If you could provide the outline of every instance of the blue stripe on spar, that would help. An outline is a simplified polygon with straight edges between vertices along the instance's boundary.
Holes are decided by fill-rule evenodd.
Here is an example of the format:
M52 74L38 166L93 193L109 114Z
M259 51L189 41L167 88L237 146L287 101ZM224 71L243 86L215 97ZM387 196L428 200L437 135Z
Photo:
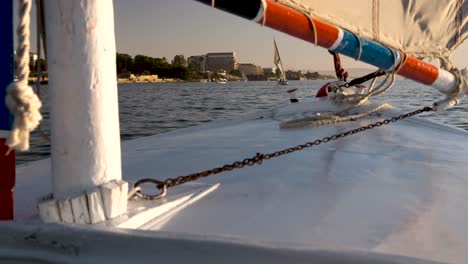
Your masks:
M373 41L367 40L361 38L362 50L360 60L364 62L375 66L380 69L387 70L391 70L393 67L397 53L386 47ZM343 29L343 38L341 42L338 46L334 51L356 59L359 55L360 44L357 36Z

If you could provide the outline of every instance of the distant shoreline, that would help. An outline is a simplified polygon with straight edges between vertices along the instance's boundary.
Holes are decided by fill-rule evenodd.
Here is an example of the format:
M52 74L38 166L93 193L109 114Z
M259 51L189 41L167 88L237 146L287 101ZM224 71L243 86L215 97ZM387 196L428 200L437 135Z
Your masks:
M118 78L116 83L175 83L196 82L201 82L203 81L197 79L191 80L171 79L170 78L166 79L154 79L150 80L146 79L140 80L135 79L131 80L130 79ZM314 79L298 80L288 80L291 81L298 81L317 80L329 80L334 78L329 78L325 77L323 78ZM48 84L48 80L44 80L40 82L41 85L45 85ZM32 85L35 84L35 80L30 80L28 85ZM232 81L227 81L230 82L242 82L239 80L230 80ZM250 82L263 81L269 81L267 80L253 80ZM271 82L275 82L277 80L270 80Z
M191 83L196 82L205 83L209 83L211 82L204 82L200 80L189 80L169 79L148 80L133 80L123 79L119 79L118 78L117 83ZM318 78L320 79L315 79L295 80L287 80L290 81L305 81L326 80L330 80L334 78ZM268 80L253 80L247 82L262 82L260 81L268 82ZM232 81L227 81L230 82L243 82L239 80L234 80ZM269 82L276 82L276 80L269 80ZM214 82L213 82L212 83L216 83Z
M117 83L171 83L182 82L186 82L186 81L175 79L156 79L150 80L146 79L142 80L132 79L134 80L126 79L119 79L121 78L117 79Z

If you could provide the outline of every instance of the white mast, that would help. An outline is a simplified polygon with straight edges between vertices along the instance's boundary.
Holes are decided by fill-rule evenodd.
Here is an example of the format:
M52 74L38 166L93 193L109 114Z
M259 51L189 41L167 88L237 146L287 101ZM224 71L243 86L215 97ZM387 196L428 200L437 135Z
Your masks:
M83 193L112 180L121 180L121 156L116 76L116 53L114 31L113 4L112 0L46 0L45 7L50 110L51 114L52 167L54 199L62 199Z

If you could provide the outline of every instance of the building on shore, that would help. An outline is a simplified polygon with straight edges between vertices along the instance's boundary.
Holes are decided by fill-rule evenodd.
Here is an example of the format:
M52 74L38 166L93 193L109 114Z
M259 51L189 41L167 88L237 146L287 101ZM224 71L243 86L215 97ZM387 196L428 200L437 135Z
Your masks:
M263 74L267 76L274 75L276 74L276 68L263 68Z
M237 69L237 60L236 53L234 52L221 52L219 53L210 53L206 54L206 69L207 71L216 72L225 71L229 74L232 70Z
M239 63L237 69L245 74L245 75L249 76L250 75L263 75L263 71L262 67L256 65L251 63Z
M31 65L35 65L37 60L38 60L38 54L33 52L30 52L29 56L30 58L29 62Z

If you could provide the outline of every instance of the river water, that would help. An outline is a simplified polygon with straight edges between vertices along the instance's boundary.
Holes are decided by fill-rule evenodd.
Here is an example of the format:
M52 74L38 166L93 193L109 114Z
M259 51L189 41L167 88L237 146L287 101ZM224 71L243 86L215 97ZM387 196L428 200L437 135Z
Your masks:
M290 81L288 86L279 86L274 82L229 82L225 84L207 83L140 83L118 84L121 139L126 140L162 133L215 120L229 118L247 113L270 108L276 105L290 101L286 90L298 87L298 99L313 97L318 90L326 81L319 80L311 81ZM399 80L392 89L376 100L389 102L394 108L403 111L411 111L424 106L431 106L434 101L444 97L441 94L429 87L407 80ZM439 122L468 130L468 104L466 99L458 106L443 112L432 113L423 115ZM38 131L32 133L31 140L31 151L17 154L17 164L20 164L49 157L50 153L50 145L48 140ZM47 94L47 86L43 86L40 94L43 105L42 111L44 119L41 124L41 130L45 135L49 135L49 116Z

